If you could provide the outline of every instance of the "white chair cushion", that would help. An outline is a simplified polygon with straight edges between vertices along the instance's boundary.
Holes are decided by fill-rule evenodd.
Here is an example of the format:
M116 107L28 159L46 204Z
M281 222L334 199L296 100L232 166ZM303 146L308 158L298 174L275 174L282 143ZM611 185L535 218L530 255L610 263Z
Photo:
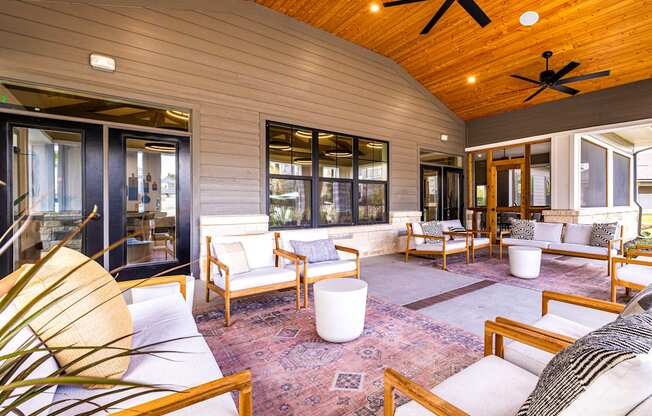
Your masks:
M273 251L275 248L274 233L264 233L260 234L255 234L235 236L220 236L213 238L212 243L213 255L219 255L216 244L240 242L244 248L249 268L254 269L266 267L270 267L275 265L275 257ZM217 274L216 268L213 268L210 275Z
M532 239L539 241L545 241L553 243L560 243L562 237L563 223L555 223L535 222L534 238Z
M44 348L43 344L39 347L38 342L38 338L34 338L35 334L29 326L26 326L17 333L0 351L0 355L5 355L14 352L31 339L35 339L31 345L32 348ZM42 393L19 405L18 410L27 415L32 414L42 407L49 405L53 402L55 387L53 386ZM59 369L59 365L52 355L32 370L27 379L45 378L51 376ZM48 355L44 352L35 352L30 355L22 365L20 365L17 374L25 370L30 366ZM4 326L18 311L17 307L12 303L0 315L0 327ZM17 395L25 393L30 387L13 390L12 395ZM3 407L8 405L14 400L10 398L2 403ZM6 360L1 363L6 364Z
M603 256L607 256L608 252L608 248L604 247L599 247L583 245L578 244L562 243L552 243L548 248L552 250L556 250L567 251L575 253L597 255ZM617 250L613 249L612 251L612 255L617 255Z
M503 238L502 240L504 244L511 245L522 246L539 247L537 248L547 249L550 245L550 243L545 241L529 240L518 239L512 238Z
M616 269L616 278L637 284L645 286L652 284L652 266L647 266L631 264L624 264L623 266Z
M231 275L229 279L229 291L236 291L264 286L274 284L292 281L296 281L296 273L295 269L280 267L263 267L265 268L253 269L246 273L235 275ZM222 289L226 291L225 276L211 275L213 282Z
M627 416L648 416L652 415L652 396L640 404L633 410L629 413L628 414Z
M437 243L435 244L420 244L416 246L417 250L421 251L442 252L443 250L443 243ZM446 252L454 250L463 249L466 247L466 240L459 241L461 240L452 240L446 242Z
M348 260L339 260L337 261L329 261L317 263L313 263L308 265L308 278L311 278L338 273L349 272L355 271L357 266L356 261ZM301 268L301 274L303 277L303 268Z
M545 367L552 358L553 354L541 350L516 341L506 343L505 348L504 359L538 376L540 375ZM565 318L549 313L531 325L535 327L577 339L587 334L597 328L591 328Z
M488 238L474 238L473 243L474 247L484 246L485 245L489 245L490 243L490 239Z
M159 342L186 337L186 339L168 342L151 348L151 350L170 350L178 352L150 355L146 354L132 357L128 371L122 379L130 381L168 386L178 390L193 387L223 377L221 372L207 344L198 332L192 315L188 310L180 294L176 294L129 305L134 327L133 349ZM171 413L172 416L214 415L225 416L238 416L237 410L231 394L227 393L223 395ZM58 386L54 400L85 399L103 392L72 386ZM128 400L115 406L116 410L130 407L171 393L162 392L149 394ZM94 409L94 405L82 404L63 413L64 416L71 416ZM133 390L123 394L111 395L93 400L99 404L106 404L121 396L133 394ZM66 401L62 406L71 403Z
M310 228L312 229L298 230L289 230L280 232L280 244L281 248L290 252L294 252L293 247L290 241L294 240L297 241L312 241L329 239L328 230L321 228ZM290 260L285 259L285 264L292 264Z
M510 363L495 356L487 356L439 384L431 390L436 395L454 405L472 416L513 416L527 398L537 383L538 377ZM412 401L398 408L394 416L431 416L433 414L417 403Z
M241 242L233 242L229 243L217 243L213 245L215 249L213 254L217 257L219 261L223 263L228 267L231 274L237 274L249 272L250 268L248 262L247 255Z
M417 222L413 223L412 224L412 232L415 234L423 235L424 233L421 224ZM425 239L420 237L413 237L411 244L411 247L417 246L425 243Z
M563 242L565 243L586 245L590 245L593 224L566 224L566 228Z
M160 285L143 287L135 287L127 292L123 293L128 304L141 302L173 294L180 293L179 288L179 284L175 282L175 283L164 284ZM192 276L186 276L186 303L192 312L194 297L195 278Z

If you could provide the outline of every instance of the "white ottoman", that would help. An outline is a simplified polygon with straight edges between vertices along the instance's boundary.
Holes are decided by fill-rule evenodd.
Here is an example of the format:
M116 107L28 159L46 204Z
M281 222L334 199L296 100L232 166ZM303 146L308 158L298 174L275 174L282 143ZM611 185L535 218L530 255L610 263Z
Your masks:
M511 274L517 277L525 279L533 279L538 277L540 273L541 258L542 252L541 248L518 246L509 246L508 248L510 269Z
M349 278L337 278L314 283L314 304L317 334L326 341L338 343L351 341L359 337L364 329L367 293L367 283L359 279Z

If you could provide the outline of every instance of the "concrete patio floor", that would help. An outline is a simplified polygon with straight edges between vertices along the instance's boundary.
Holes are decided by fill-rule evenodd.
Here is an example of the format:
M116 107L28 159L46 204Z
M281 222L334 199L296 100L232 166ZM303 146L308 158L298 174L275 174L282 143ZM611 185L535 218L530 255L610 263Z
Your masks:
M473 333L479 336L483 336L484 322L500 316L531 324L541 316L541 291L497 283L489 283L480 277L476 278L457 274L441 270L431 259L417 257L411 258L409 263L405 263L402 255L396 254L365 258L361 259L362 277L369 285L369 294L423 313L436 320L440 320ZM605 317L602 313L556 304L551 309L556 313L569 316L576 320L588 323L605 321ZM198 280L195 292L195 307L205 307L203 282ZM212 293L210 305L219 308L223 308L223 300L218 296ZM234 313L237 318L237 304Z

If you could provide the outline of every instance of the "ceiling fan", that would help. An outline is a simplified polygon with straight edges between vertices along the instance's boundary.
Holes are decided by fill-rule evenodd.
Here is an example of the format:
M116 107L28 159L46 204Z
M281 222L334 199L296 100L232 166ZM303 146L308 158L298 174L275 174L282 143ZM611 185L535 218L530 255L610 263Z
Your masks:
M549 68L549 60L553 54L551 51L545 51L542 55L546 62L546 69L540 73L538 81L515 74L509 76L541 86L537 91L523 101L528 102L544 90L548 88L571 95L575 95L581 91L565 86L564 84L586 80L610 75L610 70L603 71L562 79L562 78L580 65L578 62L571 61L567 65L557 72Z
M452 5L456 1L466 10L481 27L488 25L491 21L490 19L478 5L474 0L449 0L445 0L440 8L422 30L420 34L424 35L430 32L430 31ZM395 0L382 3L384 7L390 7L426 1L427 0Z

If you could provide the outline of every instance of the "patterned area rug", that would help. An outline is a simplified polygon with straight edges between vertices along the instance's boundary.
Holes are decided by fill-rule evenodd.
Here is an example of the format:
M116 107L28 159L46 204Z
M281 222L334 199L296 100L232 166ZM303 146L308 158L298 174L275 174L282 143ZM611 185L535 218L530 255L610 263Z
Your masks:
M383 415L383 371L385 367L391 367L429 388L482 357L482 341L474 335L441 322L435 321L419 313L369 297L364 333L359 339L343 344L328 343L320 339L315 330L313 309L294 310L294 294L278 293L246 299L237 303L232 315L233 323L231 327L223 328L223 311L200 311L194 316L200 331L204 336L223 372L227 374L249 368L253 373L254 413L258 415L353 415L360 416Z
M569 293L607 300L609 299L611 281L607 273L606 261L597 261L590 263L585 261L563 256L544 254L542 258L540 276L535 279L521 279L510 275L508 257L504 256L502 262L498 257L478 256L475 263L466 265L463 257L453 256L448 263L448 270L454 273L494 281L499 283L542 291L547 290Z

